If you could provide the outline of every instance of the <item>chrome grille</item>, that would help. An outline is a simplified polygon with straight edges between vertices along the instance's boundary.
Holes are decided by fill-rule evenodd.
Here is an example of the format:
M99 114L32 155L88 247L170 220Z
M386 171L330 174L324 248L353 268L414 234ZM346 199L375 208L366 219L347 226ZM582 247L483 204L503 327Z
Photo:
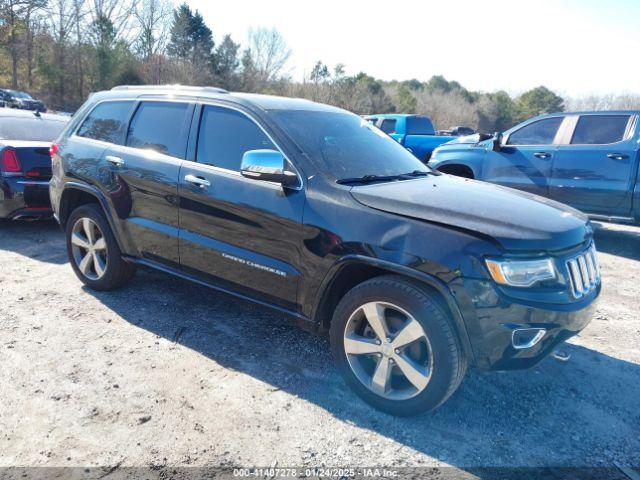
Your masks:
M570 280L572 292L575 298L579 298L592 292L599 284L601 280L600 273L600 269L597 258L597 254L594 244L589 249L572 258L567 261L567 265L568 275Z

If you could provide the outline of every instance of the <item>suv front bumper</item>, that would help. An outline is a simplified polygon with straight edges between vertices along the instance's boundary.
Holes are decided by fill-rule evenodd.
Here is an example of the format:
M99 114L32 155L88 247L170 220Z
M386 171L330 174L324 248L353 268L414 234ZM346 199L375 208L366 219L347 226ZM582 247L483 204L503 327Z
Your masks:
M538 303L527 304L502 295L494 286L492 282L484 280L465 279L459 284L452 286L465 323L477 367L490 370L511 370L531 368L555 350L557 346L586 327L594 315L601 288L601 284L588 296L569 304ZM533 334L537 330L544 330L544 335L532 346L525 348L514 339L514 331L529 329Z

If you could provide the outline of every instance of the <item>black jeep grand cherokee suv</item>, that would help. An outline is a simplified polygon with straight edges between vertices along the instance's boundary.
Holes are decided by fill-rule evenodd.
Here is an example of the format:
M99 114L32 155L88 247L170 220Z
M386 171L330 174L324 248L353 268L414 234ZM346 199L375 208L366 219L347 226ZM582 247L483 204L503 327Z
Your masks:
M522 192L433 172L398 144L359 117L342 110L304 100L232 93L213 88L179 87L120 87L91 96L53 147L53 175L50 192L55 214L66 233L70 262L79 279L93 289L106 290L120 287L131 278L137 265L145 265L278 309L315 331L329 331L337 368L358 395L379 409L404 416L439 406L457 389L469 364L485 369L518 369L532 366L588 323L601 288L591 226L584 215L563 205Z

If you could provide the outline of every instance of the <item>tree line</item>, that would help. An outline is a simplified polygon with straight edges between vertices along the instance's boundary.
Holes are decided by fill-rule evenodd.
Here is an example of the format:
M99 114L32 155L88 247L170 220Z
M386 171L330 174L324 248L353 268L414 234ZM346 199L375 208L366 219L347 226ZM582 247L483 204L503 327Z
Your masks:
M170 83L218 86L229 90L255 92L307 98L345 108L359 114L396 112L428 114L440 129L456 125L467 125L483 131L503 130L532 115L571 108L595 109L608 108L640 108L640 98L636 96L587 97L578 100L564 99L544 86L537 87L514 98L503 91L489 93L469 91L457 82L435 75L430 80L382 81L363 72L347 76L345 65L328 66L319 60L304 79L296 81L289 76L290 48L278 30L261 27L249 30L247 44L242 46L229 35L215 35L200 13L185 3L175 8L169 0L0 0L0 87L25 90L45 100L52 109L70 111L77 109L92 91L107 89L120 84L163 84Z

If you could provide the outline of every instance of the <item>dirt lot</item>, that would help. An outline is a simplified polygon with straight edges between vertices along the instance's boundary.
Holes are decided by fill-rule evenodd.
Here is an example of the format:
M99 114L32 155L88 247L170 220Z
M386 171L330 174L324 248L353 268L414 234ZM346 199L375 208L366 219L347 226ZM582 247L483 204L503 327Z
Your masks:
M0 224L0 466L110 466L215 465L302 466L306 465L415 466L552 466L640 465L640 228L601 226L597 235L605 285L595 320L564 349L573 356L566 364L550 358L531 371L496 374L469 373L460 390L440 410L417 418L397 419L374 411L349 392L332 367L326 339L303 332L272 312L150 270L140 271L128 288L112 293L94 293L82 287L67 262L62 235L52 222Z

